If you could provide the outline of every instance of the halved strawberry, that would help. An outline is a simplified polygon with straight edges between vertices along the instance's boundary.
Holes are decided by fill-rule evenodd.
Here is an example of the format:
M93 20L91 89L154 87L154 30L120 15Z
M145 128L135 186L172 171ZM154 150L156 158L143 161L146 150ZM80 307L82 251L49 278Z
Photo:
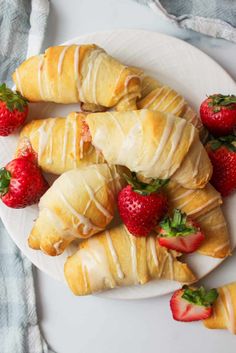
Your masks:
M205 319L211 316L212 312L212 305L218 296L216 289L212 289L207 291L202 287L198 288L200 289L190 288L185 285L182 289L175 291L170 301L170 306L174 320L185 322L197 321Z
M190 218L184 213L177 209L175 209L172 218L167 216L161 221L157 230L159 235L158 240L159 244L169 249L175 250L179 252L187 253L191 253L195 251L200 245L205 238L205 237L197 223Z

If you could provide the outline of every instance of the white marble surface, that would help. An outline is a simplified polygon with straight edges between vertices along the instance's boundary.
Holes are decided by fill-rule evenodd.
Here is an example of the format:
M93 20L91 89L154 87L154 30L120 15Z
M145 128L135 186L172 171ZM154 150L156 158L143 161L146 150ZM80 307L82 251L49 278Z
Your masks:
M202 327L201 323L185 324L174 322L171 317L169 309L169 296L139 301L121 301L107 300L95 297L75 298L63 284L55 281L37 270L35 272L37 300L40 324L44 335L51 347L58 353L144 353L163 353L191 351L191 353L208 352L220 353L224 352L231 353L235 352L236 337L225 331L209 331ZM185 40L198 47L216 60L230 73L232 77L236 78L235 64L236 54L236 45L225 41L209 38L190 31L180 29L158 17L149 9L135 3L131 0L51 0L51 13L44 47L57 44L73 37L84 33L117 28L136 28L162 32ZM236 254L235 254L203 281L209 286L216 286L236 279L235 265L236 261Z

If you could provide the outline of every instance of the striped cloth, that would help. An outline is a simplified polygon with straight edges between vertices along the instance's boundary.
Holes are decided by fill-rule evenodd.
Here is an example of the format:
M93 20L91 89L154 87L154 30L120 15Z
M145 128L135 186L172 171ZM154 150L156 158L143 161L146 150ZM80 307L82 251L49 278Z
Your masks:
M189 29L211 36L218 38L222 38L236 43L236 0L167 0L135 0L137 2L148 6L158 14L181 27Z
M32 267L31 263L26 259L10 238L0 219L0 353L52 353L41 335L38 323L36 309ZM41 48L49 10L49 5L48 0L0 0L0 78L0 82L6 82L9 86L11 83L10 75L18 64L23 61L26 56L38 53Z

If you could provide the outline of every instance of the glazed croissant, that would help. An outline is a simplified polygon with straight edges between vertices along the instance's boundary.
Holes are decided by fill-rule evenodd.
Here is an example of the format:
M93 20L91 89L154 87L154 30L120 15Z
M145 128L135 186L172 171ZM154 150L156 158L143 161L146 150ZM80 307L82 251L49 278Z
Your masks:
M157 111L155 110L173 114L177 116L185 119L199 129L202 129L202 124L196 113L190 106L182 96L173 89L161 83L155 79L149 76L144 76L142 79L142 89L141 93L142 97L137 103L138 109L147 109Z
M40 200L39 205L39 215L29 236L28 242L30 247L34 249L40 249L47 254L52 256L61 254L68 245L76 238L87 238L100 231L104 230L106 226L110 223L114 216L117 194L124 184L122 176L122 168L116 167L110 167L104 163L99 165L92 165L69 171L61 175L53 184Z
M86 119L92 138L92 144L101 151L106 161L110 164L124 165L132 171L142 174L145 178L160 178L165 179L170 177L180 184L192 189L204 187L211 177L212 169L208 156L202 144L200 143L197 130L188 122L173 115L159 112L154 112L146 110L137 110L128 112L109 112L93 114L89 114Z
M222 287L218 288L218 293L219 295L216 301L213 305L213 312L212 316L202 322L207 328L212 329L228 329L231 333L236 334L236 282L234 282L229 284Z
M84 122L85 114L73 112L65 118L52 118L40 120L34 120L27 124L22 130L20 136L20 140L16 154L22 154L22 150L26 149L30 145L36 153L39 166L46 172L57 174L61 174L66 171L82 166L93 164L104 163L104 159L101 153L92 146L88 135L87 126Z
M228 231L227 224L220 206L222 203L221 195L216 191L212 185L208 184L203 189L191 190L183 188L172 181L166 186L166 192L168 199L170 210L176 208L180 209L196 220L205 234L206 238L198 250L201 254L218 258L223 258L230 255L231 250Z
M155 236L143 237L137 238L131 235L123 225L117 227L99 234L91 238L80 243L78 251L67 259L64 267L65 277L69 286L75 295L85 295L121 286L125 286L139 284L144 284L153 279L164 278L186 283L196 281L195 277L187 265L178 261L176 252L171 251L159 246L155 239Z
M44 54L31 57L20 65L13 74L13 79L16 85L17 90L31 102L47 101L59 103L74 103L81 102L99 105L106 107L113 107L119 103L121 109L129 109L129 103L131 109L136 107L135 101L140 95L141 85L139 76L134 74L131 70L110 56L101 48L93 44L85 44L83 45L57 46L48 48Z

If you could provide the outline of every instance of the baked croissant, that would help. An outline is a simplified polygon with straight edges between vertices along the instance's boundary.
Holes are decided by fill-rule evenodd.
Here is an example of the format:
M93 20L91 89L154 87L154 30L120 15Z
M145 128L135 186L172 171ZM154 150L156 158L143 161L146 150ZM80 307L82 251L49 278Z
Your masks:
M87 238L98 232L102 231L112 220L115 212L116 198L118 191L124 186L124 181L120 173L122 173L122 168L116 167L110 167L104 163L97 165L92 165L69 171L61 175L53 184L40 200L39 205L39 215L29 236L28 242L30 247L34 249L40 249L47 254L52 256L61 254L70 243L77 238Z
M69 286L75 295L85 295L121 286L125 286L139 284L144 284L153 279L164 278L186 283L193 282L196 278L187 265L178 261L176 252L169 251L165 248L159 246L155 239L155 236L143 237L137 238L131 235L123 225L117 227L99 234L91 238L80 243L78 251L67 259L64 267L65 277Z
M219 296L213 305L213 314L209 318L204 320L203 323L207 328L212 329L228 329L231 333L236 334L236 281L227 285L218 288L218 292Z
M216 191L212 185L208 184L202 189L192 190L186 189L175 183L170 181L166 187L166 192L168 199L170 210L176 208L180 209L196 220L204 233L206 238L197 251L204 255L210 256L218 258L223 258L230 255L231 250L228 230L226 221L220 206L222 203L221 195Z
M183 118L194 125L197 129L202 129L202 124L196 113L190 106L182 96L173 89L168 86L161 83L155 79L148 76L144 76L142 80L142 89L141 93L142 97L137 103L138 109L147 109L156 111L156 110L168 113L171 113L175 115Z
M39 166L46 172L57 174L61 174L66 171L82 166L93 164L104 163L104 159L101 153L92 146L88 135L87 126L84 122L85 114L73 112L65 118L53 118L38 120L34 120L27 124L22 130L20 136L20 141L17 150L17 154L22 154L22 150L26 149L29 144L36 153Z
M17 90L31 102L47 101L66 104L81 102L99 105L106 107L112 107L119 104L127 109L130 101L131 107L135 106L136 99L140 96L141 85L139 76L134 74L131 70L110 56L101 48L93 44L85 44L83 45L57 46L48 48L44 54L31 57L20 65L13 74L13 79L16 85ZM126 103L122 105L123 99Z
M202 144L200 143L197 130L190 123L171 114L156 112L145 110L137 110L128 112L108 112L92 114L88 114L86 119L92 138L92 144L101 151L106 161L110 164L124 165L132 171L142 174L145 178L160 178L164 179L172 177L172 179L188 188L203 188L211 177L212 167L209 158Z

